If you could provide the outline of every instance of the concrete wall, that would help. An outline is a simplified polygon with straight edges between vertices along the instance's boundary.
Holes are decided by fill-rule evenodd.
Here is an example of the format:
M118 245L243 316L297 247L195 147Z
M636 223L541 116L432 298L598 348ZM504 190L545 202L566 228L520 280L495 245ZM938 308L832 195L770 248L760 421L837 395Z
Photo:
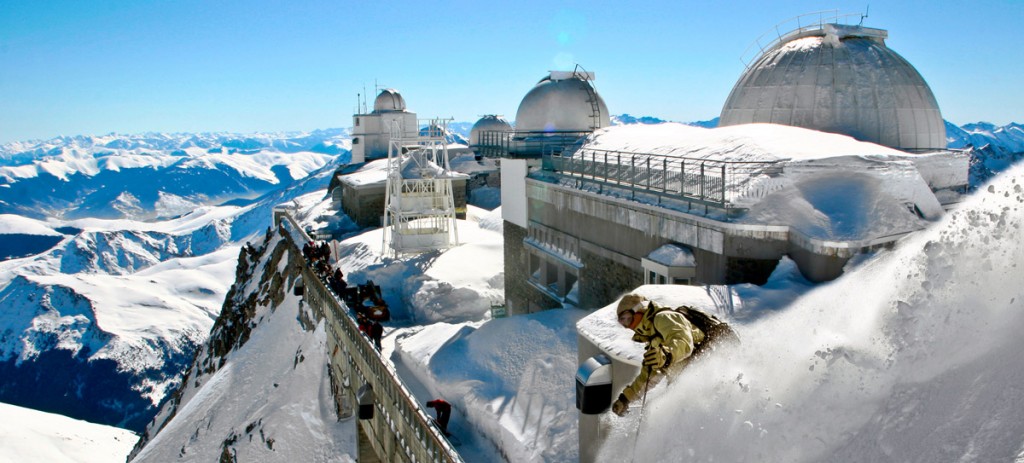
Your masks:
M612 259L604 252L605 257L594 252L594 247L581 247L581 259L584 265L580 272L580 307L591 308L600 307L643 284L642 272L637 270L640 266L639 259L626 266L623 261L630 258L623 256L619 259Z
M560 303L543 294L532 286L529 282L529 255L522 241L527 237L527 230L507 221L503 221L504 251L505 296L508 315L520 315L555 308L561 307Z
M693 284L731 284L745 282L764 283L780 258L788 252L791 245L786 227L755 227L724 223L655 206L560 186L527 178L526 182L527 208L530 220L579 238L583 267L580 271L580 305L586 309L605 305L644 282L640 259L664 244L675 243L686 245L693 251L697 264Z
M382 225L381 219L384 214L385 185L357 188L342 184L342 210L361 227L378 227Z

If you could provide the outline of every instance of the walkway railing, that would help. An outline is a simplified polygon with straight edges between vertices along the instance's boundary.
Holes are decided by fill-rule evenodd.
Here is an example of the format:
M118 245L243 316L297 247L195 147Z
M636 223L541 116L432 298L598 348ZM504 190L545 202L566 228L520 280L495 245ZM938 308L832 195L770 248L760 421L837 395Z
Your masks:
M725 209L733 208L739 198L759 198L782 187L775 179L782 171L782 164L777 161L751 162L736 162L584 148L561 155L550 156L550 168L564 176L598 184L623 188L663 197L695 202Z
M384 362L368 338L361 334L345 303L327 287L318 275L303 260L302 274L305 301L327 321L332 379L337 403L356 403L355 391L359 386L369 385L373 392L375 413L372 419L360 419L359 423L380 460L392 462L463 462L461 456L431 423L431 419L421 407L390 364ZM296 254L302 246L309 238L286 211L274 210L275 218Z
M539 158L543 156L560 153L568 147L574 145L582 138L588 135L593 131L480 131L477 144L473 146L481 156L488 157L521 158Z
M867 15L858 13L848 13L840 14L838 10L833 9L803 14L795 17L784 20L778 23L771 29L758 36L744 51L740 58L747 70L762 55L779 44L793 39L805 34L823 29L825 25L831 23L852 25L855 18L858 20L857 25L861 24Z

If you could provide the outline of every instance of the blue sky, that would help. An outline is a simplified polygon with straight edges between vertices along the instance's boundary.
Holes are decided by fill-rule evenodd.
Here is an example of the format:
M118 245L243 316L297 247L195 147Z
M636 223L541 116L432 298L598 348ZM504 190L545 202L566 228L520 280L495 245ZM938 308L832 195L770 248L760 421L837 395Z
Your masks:
M550 69L571 69L576 62L597 75L596 86L613 114L648 115L681 122L715 118L743 68L740 59L749 44L776 24L806 12L835 9L845 12L864 12L867 2L825 2L695 1L464 2L348 1L36 1L0 0L0 142L82 134L225 131L240 132L295 130L350 126L358 93L373 93L375 83L398 89L419 117L449 117L473 123L482 114L503 114L512 119L522 97ZM957 124L983 120L997 123L1024 122L1024 32L1024 1L932 1L872 1L865 25L889 30L888 45L909 60L931 85L945 118Z

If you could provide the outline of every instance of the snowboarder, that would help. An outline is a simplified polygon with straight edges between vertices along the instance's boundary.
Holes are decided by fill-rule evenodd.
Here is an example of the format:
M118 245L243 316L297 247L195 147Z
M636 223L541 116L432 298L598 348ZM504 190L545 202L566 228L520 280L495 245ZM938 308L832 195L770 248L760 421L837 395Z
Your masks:
M646 343L641 371L631 384L624 389L612 406L612 411L622 417L628 412L629 404L659 382L668 373L677 373L688 364L692 356L700 352L702 348L718 340L734 340L738 342L738 338L728 325L695 309L687 308L673 309L661 306L637 294L626 294L617 305L617 315L619 324L634 331L633 341ZM691 314L689 319L684 313Z
M450 418L451 406L449 403L441 399L435 399L426 403L427 408L434 408L437 416L435 422L445 436L450 436L447 430L447 426Z
M383 333L383 327L379 320L374 320L370 328L370 336L374 344L374 347L379 351L382 349L381 344L381 340Z

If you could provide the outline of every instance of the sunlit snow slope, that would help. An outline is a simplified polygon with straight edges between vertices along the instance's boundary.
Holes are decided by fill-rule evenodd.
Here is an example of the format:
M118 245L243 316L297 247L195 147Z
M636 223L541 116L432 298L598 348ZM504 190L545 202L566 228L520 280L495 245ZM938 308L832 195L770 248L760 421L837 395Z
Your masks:
M679 379L651 390L644 412L637 405L628 417L603 416L614 429L601 451L601 461L858 461L1018 461L1024 457L1024 356L1019 354L1024 346L1024 280L1019 265L1024 264L1024 246L1021 239L1024 211L1024 166L1017 166L999 177L929 229L902 241L894 251L883 253L834 282L810 292L781 313L740 326L743 346L691 366Z

